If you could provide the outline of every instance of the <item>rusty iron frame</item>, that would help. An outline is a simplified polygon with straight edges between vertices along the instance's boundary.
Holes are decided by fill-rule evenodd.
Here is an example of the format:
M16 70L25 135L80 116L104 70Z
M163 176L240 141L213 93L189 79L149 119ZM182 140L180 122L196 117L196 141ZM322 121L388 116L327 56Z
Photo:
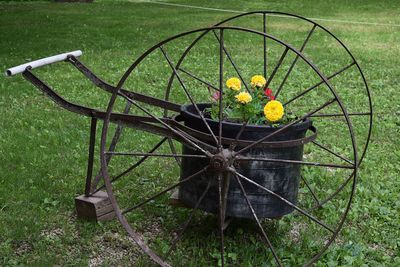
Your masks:
M325 76L309 61L305 58L303 54L291 46L267 34L253 30L236 27L222 26L218 26L208 28L200 29L184 33L167 39L154 46L148 50L136 61L132 65L124 75L118 84L111 98L107 111L108 116L111 117L114 103L119 94L119 88L121 88L131 72L148 54L160 48L169 65L174 66L171 62L166 51L163 46L170 41L183 36L199 32L207 32L212 31L215 35L215 30L219 30L220 34L218 40L220 47L220 80L219 91L222 92L223 59L222 54L227 51L223 47L223 32L229 30L243 31L261 35L278 43L284 46L285 49L278 63L275 67L268 81L270 83L289 50L294 53L303 60L317 73L335 97L319 107L280 129L240 149L239 151L231 152L232 157L238 160L269 160L255 158L247 159L238 155L262 143L273 136L288 129L292 125L313 115L333 103L337 103L340 107L346 120L349 130L353 147L354 161L352 164L348 165L323 164L319 163L309 163L309 165L318 166L324 166L354 169L353 187L346 210L343 215L337 228L333 228L322 222L294 204L289 202L280 196L256 183L255 184L270 194L277 197L301 213L329 231L332 235L320 253L316 254L310 262L310 264L316 260L327 248L337 235L341 228L350 206L355 187L355 179L358 166L357 153L356 145L350 119L348 114L339 97ZM225 213L223 209L224 195L224 191L223 172L228 171L248 182L252 183L252 180L235 171L233 167L226 168L222 167L217 178L219 191L219 223L221 247L221 257L222 265L224 265L224 242L223 225ZM221 166L225 166L227 161L232 160L225 157L222 147L222 117L220 111L219 118L219 123L218 148L217 153L212 156L210 166L213 166L213 159L216 158L226 162L217 162L216 166ZM108 174L105 160L107 152L104 147L108 128L109 118L106 117L103 126L101 150L101 155L104 179L108 180ZM138 207L137 205L122 212L119 209L117 202L113 194L111 183L108 182L107 190L112 199L117 214L125 228L130 229L130 226L125 223L123 214ZM169 191L179 185L182 181L164 190L155 196L148 199L147 202ZM187 90L182 84L182 79L174 67L173 74L176 75L186 94ZM279 161L289 164L302 164L307 165L307 162L284 161ZM196 109L203 122L207 125L207 121L203 114ZM149 257L154 258L155 254L152 250L147 250ZM280 265L280 259L276 258L278 265ZM191 176L183 180L185 180L193 177ZM168 264L165 261L161 264ZM259 224L259 219L255 219ZM270 250L273 251L272 245ZM176 66L180 66L179 62ZM196 79L200 81L203 79Z
M133 229L127 220L125 214L139 208L182 184L206 172L210 168L218 172L216 179L218 183L219 197L219 223L221 262L225 266L224 251L224 236L225 206L230 179L227 173L231 173L236 180L258 226L278 266L282 266L282 262L276 253L250 202L243 186L242 182L250 183L286 203L302 215L329 231L331 235L321 249L305 265L311 265L323 254L337 236L348 214L355 191L357 171L365 155L370 140L372 125L372 103L365 77L358 63L345 45L334 35L324 27L304 17L281 12L261 11L254 11L229 18L211 27L198 29L178 34L164 40L147 50L129 67L120 80L117 86L113 86L103 81L73 55L69 56L66 61L70 63L95 85L111 94L110 100L106 111L102 111L72 103L60 96L49 86L33 74L30 66L22 73L23 77L33 84L59 105L68 110L91 118L87 173L84 194L88 196L105 188L118 219L130 236L149 256L153 261L161 266L170 266L167 262L158 256ZM233 67L247 89L247 85L239 69L224 43L224 35L225 31L239 31L261 36L263 40L263 74L267 77L267 40L285 47L267 80L266 87L271 83L286 57L288 53L294 53L295 57L278 88L276 95L280 94L288 77L300 58L321 78L320 82L303 91L285 103L285 106L322 85L326 85L334 97L322 105L259 140L249 141L239 139L248 123L244 121L237 136L233 139L222 137L223 124L222 111L224 56ZM334 193L322 200L318 199L304 177L301 178L316 203L314 209L321 207L335 197L352 181L351 190L346 207L336 227L329 226L302 208L236 171L232 162L249 160L322 167L351 169L353 171ZM179 164L181 157L210 159L210 165L172 185L132 207L121 210L113 191L113 183L143 163L150 157L166 157L175 158ZM309 130L312 134L298 140L284 141L269 141L273 136L286 131L293 125L307 118L330 118L341 117L345 119L352 145L354 162L315 140L318 132L311 126ZM134 69L151 53L160 50L172 72L163 99L155 98L123 88L124 83ZM352 63L327 77L302 53L316 28L325 31L341 45L352 59ZM204 79L180 67L186 56L195 45L208 33L213 33L219 45L219 85L215 86ZM328 163L249 157L240 155L255 147L287 147L310 143L344 161L345 165ZM369 112L348 112L339 95L328 81L353 66L356 66L364 82L369 104ZM267 33L267 18L269 14L278 14L307 21L313 25L299 50L289 44ZM221 97L219 101L220 109L217 134L212 131L209 125L209 119L205 117L190 94L180 72L220 92ZM172 84L176 77L181 87L207 129L208 133L195 130L182 124L180 115L169 116L169 112L180 113L181 105L169 101ZM124 127L136 129L158 135L163 138L148 152L136 151L114 151ZM365 145L359 158L355 137L350 116L369 116L370 125ZM175 65L164 46L168 43L179 38L199 34L182 54ZM262 15L263 27L262 32L253 29L230 26L224 26L225 23L241 17L251 15ZM115 176L109 176L108 165L112 156L140 157L140 159ZM93 178L93 166L97 124L98 120L103 120L100 143L100 157L101 167L97 175ZM210 188L211 177L209 183L165 256L168 257L192 220L193 215ZM200 155L177 154L172 139L198 151ZM154 115L139 103L144 103L161 108L164 112L164 116L160 118ZM123 113L113 113L114 103L119 96L127 102ZM110 123L117 124L110 147L106 148L107 137ZM338 105L343 113L319 113L326 107L334 103ZM168 140L172 153L156 153L157 149ZM138 108L148 116L138 116L130 114L131 105ZM98 187L101 177L105 183Z

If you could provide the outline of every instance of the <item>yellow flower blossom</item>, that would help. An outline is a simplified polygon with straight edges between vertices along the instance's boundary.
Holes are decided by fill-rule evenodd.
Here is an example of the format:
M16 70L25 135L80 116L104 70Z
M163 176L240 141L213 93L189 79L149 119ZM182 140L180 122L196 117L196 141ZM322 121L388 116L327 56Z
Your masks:
M252 97L249 93L245 92L241 92L235 96L237 102L239 102L243 104L246 104L252 101Z
M280 101L275 100L271 100L265 105L264 110L264 114L267 120L271 122L275 122L280 120L283 116L284 114L284 110L283 106Z
M230 89L237 91L239 91L241 88L241 83L240 79L236 78L237 77L233 77L229 79L226 82L226 86Z
M252 87L256 87L260 88L265 86L266 82L266 79L261 75L254 75L251 79L251 85Z

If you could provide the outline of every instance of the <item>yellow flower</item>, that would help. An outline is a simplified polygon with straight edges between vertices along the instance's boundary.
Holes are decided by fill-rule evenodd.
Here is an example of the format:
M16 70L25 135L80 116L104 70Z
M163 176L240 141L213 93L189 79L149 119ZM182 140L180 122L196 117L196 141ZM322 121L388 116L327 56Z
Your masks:
M256 87L260 88L265 86L266 82L266 79L261 75L254 75L251 79L251 85L252 87Z
M284 110L283 106L280 101L275 100L271 100L265 105L264 110L264 114L267 120L271 122L275 122L280 120L283 116L284 114Z
M237 77L233 77L229 79L226 82L226 86L230 89L237 91L239 91L241 88L241 83L240 79L236 78Z
M252 98L250 94L246 92L241 92L235 96L237 102L239 102L243 104L246 104L252 101Z

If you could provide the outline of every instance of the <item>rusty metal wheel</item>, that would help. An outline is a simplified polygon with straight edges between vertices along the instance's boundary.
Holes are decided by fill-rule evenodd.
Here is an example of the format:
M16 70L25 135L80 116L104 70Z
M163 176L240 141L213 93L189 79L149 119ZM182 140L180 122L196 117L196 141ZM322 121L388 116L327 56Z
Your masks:
M173 253L188 253L186 257L178 257L194 264L200 261L191 247L176 251L178 244L184 243L184 235L200 229L188 229L196 218L197 225L207 227L208 215L200 210L218 215L219 260L222 266L230 262L228 245L233 243L237 236L225 228L226 217L244 217L254 221L258 232L267 245L265 249L256 248L251 252L263 255L262 262L275 262L279 267L291 259L296 259L296 253L305 254L301 248L309 248L308 260L293 260L298 264L310 265L324 253L339 233L348 214L355 190L358 165L364 157L370 134L370 127L360 160L351 118L357 113L349 113L340 93L330 82L331 76L325 75L301 52L316 29L326 30L314 22L301 50L265 32L265 21L270 12L258 12L263 16L264 32L251 29L232 26L218 26L186 32L167 39L149 49L135 61L122 77L113 93L108 106L103 126L100 149L101 167L105 186L119 221L133 239L153 261L162 266L170 266L169 262L177 264ZM291 104L298 115L296 120L257 139L250 139L245 135L254 130L246 123L235 126L237 131L232 133L227 123L223 122L221 111L218 121L213 121L205 116L202 110L203 103L208 102L209 93L207 89L218 91L223 97L224 83L228 74L238 75L247 89L246 77L251 73L263 72L267 79L267 86L278 87L277 94L287 109ZM242 167L250 162L257 163L267 168L299 171L292 178L301 184L295 200L274 189L272 184L260 182ZM173 209L165 204L171 192L177 188L184 190L184 186L197 181L199 190L188 204L188 197L179 192L179 196L186 199L189 210ZM282 214L264 213L254 199L255 194L280 204L286 209ZM110 129L130 120L115 151L108 149ZM302 153L304 145L304 156L298 159L277 157L279 154L258 154L254 152L262 148L267 151L287 151L297 147ZM278 138L307 121L313 121L304 129L309 132L288 141ZM298 92L293 84L283 90L283 86L290 75L304 77L296 84L302 89L309 83L313 84ZM200 125L201 130L184 117L187 103ZM245 210L238 211L230 207L233 193ZM214 254L215 243L204 247L199 239L198 249L212 249L205 255ZM128 115L124 117L120 114L126 101L132 106ZM147 225L141 223L146 216L158 223ZM132 157L140 159L131 167L126 167ZM216 236L211 234L202 239L211 242ZM269 74L267 60L271 62L276 60ZM355 61L338 73L343 72L354 65L359 66ZM202 202L214 203L213 208L207 208ZM182 224L177 232L170 229L177 224ZM287 242L287 235L293 232L294 237ZM326 123L326 118L340 118ZM246 253L243 249L238 252L239 257ZM257 54L260 49L261 57L248 55ZM361 115L370 117L373 111ZM338 145L338 134L343 136ZM238 45L237 39L246 40ZM255 40L261 40L258 48ZM159 235L153 236L154 228ZM274 229L273 224L277 224L279 229ZM147 162L151 163L140 171ZM243 243L248 242L246 234ZM130 173L134 168L137 173Z

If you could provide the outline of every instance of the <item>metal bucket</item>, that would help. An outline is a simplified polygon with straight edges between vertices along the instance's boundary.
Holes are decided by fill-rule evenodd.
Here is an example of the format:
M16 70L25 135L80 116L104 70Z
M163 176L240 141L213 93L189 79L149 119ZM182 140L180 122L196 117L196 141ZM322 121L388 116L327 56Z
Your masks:
M237 171L248 178L278 194L296 205L300 176L301 166L297 164L255 161L235 161L234 166ZM187 206L194 207L207 185L211 177L211 187L198 208L211 213L218 213L219 208L218 193L218 184L215 171L209 169L207 172L182 184L179 189L179 199ZM259 218L275 218L291 213L294 209L278 198L247 182L242 180L243 186L256 213ZM302 161L303 155L303 144L298 143L294 146L286 147L260 147L256 146L246 152L241 156ZM226 206L226 215L231 217L252 218L252 215L235 177L227 172L230 181ZM269 141L286 141L304 138L312 124L311 120L306 120L290 127L286 130L272 137ZM192 105L186 105L181 108L181 116L186 126L208 134L206 126ZM210 163L209 159L182 158L180 178L183 179L199 171ZM280 128L278 127L248 125L241 135L240 140L256 141ZM223 122L222 136L234 139L241 128L242 124L238 123ZM207 119L211 129L217 136L219 125L217 121ZM183 154L201 154L184 145L183 144ZM208 104L198 104L199 109L203 110ZM238 146L236 150L242 148Z

